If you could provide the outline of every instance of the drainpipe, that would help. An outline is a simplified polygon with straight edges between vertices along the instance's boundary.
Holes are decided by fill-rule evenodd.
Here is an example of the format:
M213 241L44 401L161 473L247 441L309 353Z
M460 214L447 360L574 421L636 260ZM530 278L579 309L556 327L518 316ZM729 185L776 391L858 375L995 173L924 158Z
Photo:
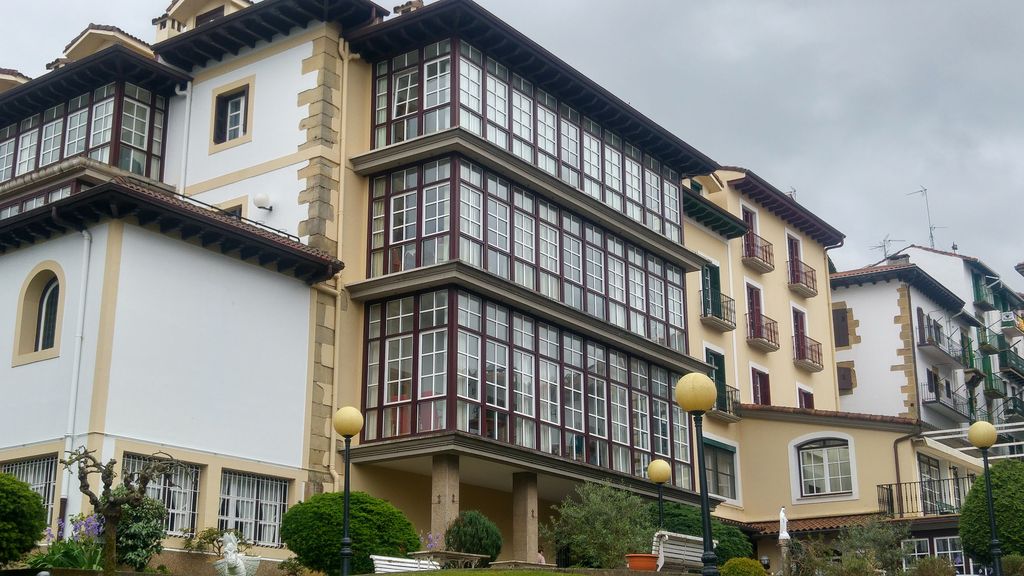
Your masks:
M893 442L893 453L896 481L896 500L893 505L899 509L893 510L894 514L898 510L899 517L904 517L904 504L902 496L902 486L900 468L900 461L898 449L898 445L903 441L914 438L920 435L921 431L921 421L917 419L916 423L917 429L913 432L896 438Z
M181 195L186 195L186 185L188 158L188 147L190 134L191 114L191 104L193 84L191 80L186 82L186 87L183 92L179 87L175 86L175 93L179 96L185 96L185 119L181 158L181 167L178 182L178 190Z
M339 38L339 54L342 59L341 106L341 119L339 131L339 192L335 218L337 227L336 231L338 251L337 257L340 261L340 250L342 245L343 223L343 215L342 204L345 198L345 188L347 155L347 100L349 81L349 62L353 58L343 38ZM341 393L341 348L338 336L341 328L343 291L340 273L336 277L337 289L333 291L335 298L335 357L332 387L332 416L340 407L339 397ZM332 425L330 429L330 448L329 471L336 489L340 475L337 469L335 448L339 436Z
M68 405L66 429L64 436L64 453L70 452L73 448L73 441L77 424L77 412L84 339L85 318L87 306L86 302L90 271L91 250L93 238L90 232L83 228L80 232L83 239L82 250L81 281L75 330L73 360ZM61 521L66 520L67 507L72 479L72 470L68 467L65 471L61 489L60 508ZM54 221L61 225L70 226L59 217L55 206L51 211Z

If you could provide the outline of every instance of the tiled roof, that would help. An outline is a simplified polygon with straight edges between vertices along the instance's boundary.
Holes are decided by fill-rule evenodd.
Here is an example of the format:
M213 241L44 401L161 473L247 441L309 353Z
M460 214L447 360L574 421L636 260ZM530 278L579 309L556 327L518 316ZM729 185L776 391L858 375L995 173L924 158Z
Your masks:
M742 173L744 176L728 181L733 188L746 195L772 212L810 236L825 247L841 246L845 238L844 234L802 205L788 194L781 191L751 170L736 166L724 166L723 169Z
M839 530L848 526L862 525L878 517L874 512L866 514L856 514L824 517L788 519L787 532L792 533L818 532ZM758 522L749 522L745 524L755 531L762 535L773 535L779 533L779 520Z
M888 264L864 267L852 270L837 272L830 275L830 283L832 289L871 282L899 279L913 285L937 303L955 312L963 309L965 302L937 280L915 264L903 262L896 264Z
M15 69L5 68L0 68L0 75L5 75L17 77L22 78L26 80L31 80L31 78L26 75Z
M69 49L89 32L93 30L117 33L138 42L147 48L151 48L150 44L131 34L116 26L91 23L81 32L65 46L64 50L65 54Z

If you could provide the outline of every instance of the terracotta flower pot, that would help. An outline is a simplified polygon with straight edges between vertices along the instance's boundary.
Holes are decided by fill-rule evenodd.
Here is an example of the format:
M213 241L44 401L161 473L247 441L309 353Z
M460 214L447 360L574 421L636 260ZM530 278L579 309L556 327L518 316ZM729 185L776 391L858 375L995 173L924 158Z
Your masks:
M640 554L626 554L627 566L629 570L638 571L656 571L658 555L652 554L638 553Z

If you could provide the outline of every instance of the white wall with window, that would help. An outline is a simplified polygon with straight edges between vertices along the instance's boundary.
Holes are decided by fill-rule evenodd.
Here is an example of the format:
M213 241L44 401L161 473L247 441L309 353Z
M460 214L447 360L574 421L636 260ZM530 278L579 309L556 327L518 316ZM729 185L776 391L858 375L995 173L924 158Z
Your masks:
M292 467L302 465L309 338L310 288L301 281L128 224L124 233L108 396L106 433L144 441L227 454ZM139 397L159 402L160 411L137 409ZM232 434L224 434L225 422L231 421Z
M28 484L33 491L40 495L45 509L45 516L48 526L54 519L54 508L58 461L56 454L0 463L0 473L12 475L17 479Z
M857 500L859 496L855 443L853 437L846 433L835 431L821 431L804 435L791 440L788 446L790 469L790 480L792 504L798 504L850 500Z
M171 123L168 130L165 181L178 186L180 177L182 142L186 117L190 118L188 130L190 141L188 145L187 184L192 185L293 154L306 139L306 131L298 129L300 121L308 115L308 107L296 105L298 94L315 86L316 72L303 74L301 62L312 54L312 42L306 42L223 73L203 78L193 84L190 112L186 109L184 96L174 96L170 102L170 117L182 120ZM251 142L210 154L215 112L215 93L219 88L250 76L255 76L256 91L248 97L246 105L252 108L252 125L245 128L253 134ZM250 54L228 56L217 66L229 66L235 60ZM202 75L203 69L196 69L192 74ZM254 52L267 48L262 43Z

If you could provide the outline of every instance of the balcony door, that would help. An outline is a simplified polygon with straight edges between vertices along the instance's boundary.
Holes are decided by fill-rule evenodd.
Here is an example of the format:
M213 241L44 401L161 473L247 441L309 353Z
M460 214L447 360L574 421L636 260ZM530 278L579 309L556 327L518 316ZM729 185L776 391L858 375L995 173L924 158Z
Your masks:
M751 210L745 207L741 208L742 220L748 226L749 233L744 235L744 256L748 257L756 255L757 251L754 239L752 235L756 233L756 214Z
M799 240L792 236L787 235L787 241L789 260L789 271L790 283L797 283L802 282L800 265L801 259L801 249Z
M795 356L798 359L806 359L808 356L806 337L806 316L804 312L796 309L792 309Z
M918 458L920 477L922 511L926 514L935 514L940 511L940 507L945 508L949 506L942 497L941 482L941 471L938 460L922 454L918 454Z
M702 286L703 316L709 316L722 317L722 311L720 275L720 270L718 266L711 264L706 264L702 270Z
M750 327L750 336L754 338L764 338L764 323L762 319L762 309L761 290L753 285L747 284L746 288L748 320Z
M729 399L726 388L726 372L724 355L716 352L709 349L705 349L706 362L715 368L710 375L716 386L718 393L716 405L716 409L725 412L731 412L731 408L728 404Z

